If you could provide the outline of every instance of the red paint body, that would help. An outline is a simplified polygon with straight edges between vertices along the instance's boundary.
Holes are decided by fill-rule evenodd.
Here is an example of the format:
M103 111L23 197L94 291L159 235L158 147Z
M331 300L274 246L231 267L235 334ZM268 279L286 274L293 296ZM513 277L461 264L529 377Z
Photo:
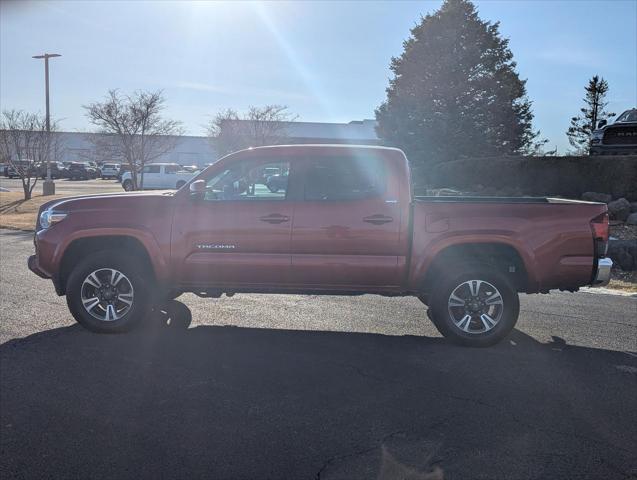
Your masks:
M35 239L37 256L33 266L34 271L57 282L58 293L64 293L63 262L76 261L63 256L73 241L89 237L126 236L138 240L148 254L157 280L167 288L186 291L297 291L362 292L396 294L417 294L422 291L424 278L436 256L450 246L468 244L503 244L512 247L523 261L526 276L525 291L535 292L558 288L573 289L590 283L597 264L590 221L606 211L605 204L545 199L511 200L420 198L412 197L408 162L401 150L377 147L299 145L266 147L242 151L223 158L194 179L210 179L233 163L248 159L258 162L289 161L290 171L286 198L254 201L207 201L193 196L187 185L175 193L157 192L101 195L53 201L42 207L69 214L64 220L45 230L38 228ZM306 201L302 193L308 163L330 158L354 157L362 162L370 158L383 164L383 192L374 198L334 201Z

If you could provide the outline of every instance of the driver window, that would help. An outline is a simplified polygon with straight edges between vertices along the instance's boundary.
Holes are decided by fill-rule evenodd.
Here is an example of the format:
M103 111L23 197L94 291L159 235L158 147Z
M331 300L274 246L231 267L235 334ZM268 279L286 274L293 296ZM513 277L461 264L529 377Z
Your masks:
M158 165L148 165L143 168L143 172L144 174L149 173L160 173L160 166Z
M289 170L290 166L288 162L275 161L266 163L250 160L233 164L226 169L207 181L205 200L214 201L259 200L285 200L287 194Z

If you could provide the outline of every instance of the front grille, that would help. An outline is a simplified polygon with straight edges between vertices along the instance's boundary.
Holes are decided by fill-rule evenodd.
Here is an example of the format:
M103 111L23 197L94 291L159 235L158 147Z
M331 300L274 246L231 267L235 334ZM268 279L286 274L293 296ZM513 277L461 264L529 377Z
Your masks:
M630 145L637 144L637 125L631 125L629 126L615 126L607 128L604 133L603 142L604 145Z

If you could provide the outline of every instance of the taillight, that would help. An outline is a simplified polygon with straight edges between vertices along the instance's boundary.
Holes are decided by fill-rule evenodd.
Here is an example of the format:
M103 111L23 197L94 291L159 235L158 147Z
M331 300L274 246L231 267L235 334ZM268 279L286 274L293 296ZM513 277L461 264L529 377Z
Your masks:
M591 227L593 231L593 235L595 239L601 239L607 243L609 236L609 216L607 212L605 212L594 218L591 222Z
M605 212L592 219L590 223L593 235L596 253L597 256L605 256L607 251L609 235L609 216L607 212Z

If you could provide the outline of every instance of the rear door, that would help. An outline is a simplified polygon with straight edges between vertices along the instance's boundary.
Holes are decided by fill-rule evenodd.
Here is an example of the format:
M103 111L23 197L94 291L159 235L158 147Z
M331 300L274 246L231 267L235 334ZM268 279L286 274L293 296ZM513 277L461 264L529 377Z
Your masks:
M353 150L349 155L308 157L304 163L304 178L303 199L296 204L292 237L292 277L295 284L343 289L365 287L397 286L401 283L399 263L399 256L403 254L400 243L401 211L398 193L392 185L383 159L373 155L371 150Z
M174 217L173 240L173 257L180 284L219 287L279 286L288 283L291 263L290 246L293 207L288 195L289 185L273 193L263 183L263 171L269 167L276 167L288 171L292 165L289 161L269 158L263 159L250 158L234 161L227 166L209 172L206 179L207 191L203 199L185 196Z

